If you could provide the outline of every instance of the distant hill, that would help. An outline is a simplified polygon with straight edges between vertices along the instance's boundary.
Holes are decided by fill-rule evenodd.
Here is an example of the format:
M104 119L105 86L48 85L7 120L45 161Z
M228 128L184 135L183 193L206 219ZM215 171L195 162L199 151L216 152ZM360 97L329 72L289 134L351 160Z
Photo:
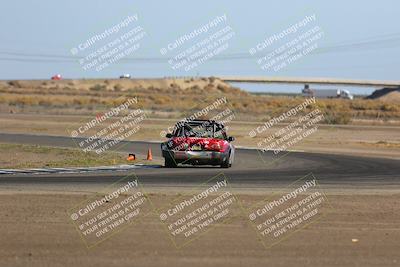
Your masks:
M377 90L375 90L372 94L365 98L370 99L378 99L385 102L393 102L400 103L400 87L396 88L385 88Z
M207 89L213 91L220 91L238 94L238 89L233 87L229 84L224 82L217 78L211 77L165 77L167 78L151 79L80 79L66 79L54 81L55 80L24 80L4 81L0 81L0 86L18 88L22 89L25 88L40 89L44 90L49 89L67 89L74 90L107 91L127 91L131 89L157 89L168 92L172 89L178 90L201 89ZM243 91L242 94L248 94Z

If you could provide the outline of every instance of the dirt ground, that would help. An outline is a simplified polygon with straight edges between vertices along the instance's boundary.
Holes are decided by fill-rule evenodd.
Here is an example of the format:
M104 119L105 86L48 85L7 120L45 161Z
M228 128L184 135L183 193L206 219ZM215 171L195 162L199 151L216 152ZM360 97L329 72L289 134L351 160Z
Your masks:
M378 266L399 266L400 214L398 208L400 204L400 192L395 190L380 190L339 193L332 191L326 191L331 206L326 216L296 232L281 242L269 248L264 247L245 216L237 216L227 223L218 223L215 227L184 247L177 249L171 241L156 213L151 213L91 249L86 248L69 217L68 210L82 201L87 201L89 194L73 192L45 192L0 190L0 237L0 266L7 266L189 266ZM235 195L243 203L252 204L260 199L260 194L264 197L270 195L271 191L261 192L256 193L239 192ZM149 197L156 206L176 198L174 193L151 193Z

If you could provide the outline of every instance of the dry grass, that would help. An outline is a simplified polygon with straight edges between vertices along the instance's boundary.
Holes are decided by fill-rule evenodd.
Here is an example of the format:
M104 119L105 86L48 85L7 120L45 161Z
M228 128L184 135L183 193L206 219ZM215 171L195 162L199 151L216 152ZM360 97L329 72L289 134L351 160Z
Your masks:
M99 166L121 164L127 164L126 155L124 154L113 152L106 152L100 155L100 156L93 152L88 153L81 151L83 150L68 148L59 148L34 145L10 144L0 144L0 168L33 168L56 167L80 167ZM142 163L146 163L139 160Z
M40 113L65 114L71 114L71 109L77 114L90 114L107 110L120 104L132 97L138 97L139 102L136 108L141 108L153 112L163 112L170 113L168 117L180 117L185 114L191 113L202 108L223 96L228 98L230 106L242 119L264 121L281 114L291 108L303 102L305 98L299 97L253 95L231 86L215 78L200 78L198 79L189 79L173 80L169 79L149 80L85 80L79 81L75 80L53 81L20 81L0 82L0 103L3 107L2 111L9 111L14 112L35 110ZM400 106L376 100L370 100L358 99L351 101L340 99L319 99L314 106L309 106L305 113L316 108L320 109L326 116L325 123L336 124L348 124L356 119L377 120L400 120Z

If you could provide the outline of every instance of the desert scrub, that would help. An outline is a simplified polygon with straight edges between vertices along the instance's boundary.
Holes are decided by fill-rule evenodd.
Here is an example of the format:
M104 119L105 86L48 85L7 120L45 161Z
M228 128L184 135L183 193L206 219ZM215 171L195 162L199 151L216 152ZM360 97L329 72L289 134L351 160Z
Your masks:
M114 87L114 91L117 92L121 92L123 88L123 86L119 84L116 84Z
M350 123L352 118L350 113L348 112L342 112L334 111L330 110L324 114L325 123L330 124L348 124Z
M89 90L94 91L103 91L107 89L107 86L105 85L97 84L89 88Z

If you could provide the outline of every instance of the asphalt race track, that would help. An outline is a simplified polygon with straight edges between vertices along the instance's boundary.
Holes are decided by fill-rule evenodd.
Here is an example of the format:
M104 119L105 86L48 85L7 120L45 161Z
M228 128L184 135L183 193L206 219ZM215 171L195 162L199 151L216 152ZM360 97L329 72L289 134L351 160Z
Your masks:
M360 187L372 188L386 186L400 186L400 161L396 160L312 153L292 152L285 154L279 158L270 154L262 154L255 150L243 149L237 149L234 166L229 169L222 169L218 167L199 167L185 166L174 169L166 169L159 165L149 169L136 169L134 172L138 177L142 184L160 186L189 186L203 182L220 173L224 173L234 187L240 187L244 186L251 188L286 185L312 172L321 185L356 188ZM51 184L55 185L80 184L108 184L116 181L133 171L119 172L104 172L80 174L24 174L0 175L0 185L14 184L33 184L40 185ZM0 134L0 142L27 144L33 144L62 147L74 147L78 141L68 137L42 136L19 134ZM160 157L160 147L159 143L135 142L123 142L117 151L144 153L151 147L154 157Z

